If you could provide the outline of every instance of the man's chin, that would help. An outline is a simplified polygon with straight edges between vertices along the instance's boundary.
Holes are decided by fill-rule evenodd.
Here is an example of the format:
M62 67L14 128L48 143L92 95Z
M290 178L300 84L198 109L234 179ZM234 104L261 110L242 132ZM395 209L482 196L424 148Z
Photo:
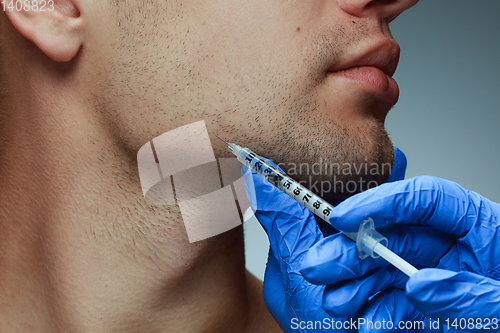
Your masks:
M279 148L270 155L286 173L304 186L330 203L335 205L356 194L377 186L385 182L392 171L394 156L393 146L382 122L373 117L365 117L360 120L356 117L350 124L343 124L331 122L325 123L310 123L299 130L286 129L280 132L278 144L274 144L274 149Z

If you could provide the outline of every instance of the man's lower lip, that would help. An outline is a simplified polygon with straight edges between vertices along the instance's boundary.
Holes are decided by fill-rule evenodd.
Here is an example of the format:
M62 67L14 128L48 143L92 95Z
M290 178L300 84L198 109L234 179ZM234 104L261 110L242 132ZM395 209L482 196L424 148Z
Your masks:
M351 82L364 92L381 98L389 102L393 105L396 104L399 97L399 88L395 80L376 67L370 66L362 66L358 67L354 67L343 70L328 73L328 75L341 79L345 79Z

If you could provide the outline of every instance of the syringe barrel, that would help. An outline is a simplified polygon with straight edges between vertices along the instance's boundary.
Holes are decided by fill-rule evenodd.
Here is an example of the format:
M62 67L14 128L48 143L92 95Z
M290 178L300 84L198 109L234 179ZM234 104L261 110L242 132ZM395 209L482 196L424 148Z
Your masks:
M263 159L247 148L241 148L241 149L236 156L239 161L279 188L291 197L306 207L318 216L328 223L330 223L329 218L334 207L328 203L293 179Z

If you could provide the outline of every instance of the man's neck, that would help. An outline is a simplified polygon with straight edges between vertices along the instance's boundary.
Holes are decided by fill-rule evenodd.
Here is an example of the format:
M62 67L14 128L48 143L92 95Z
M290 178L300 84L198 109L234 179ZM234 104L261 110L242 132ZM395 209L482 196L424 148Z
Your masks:
M150 206L143 199L135 161L120 150L112 138L92 127L92 123L73 108L50 114L23 109L13 110L10 129L2 134L0 166L0 331L56 332L61 331L104 332L108 331L195 332L244 331L250 324L257 324L248 318L257 313L271 318L268 313L262 313L263 301L254 296L260 285L245 273L243 240L241 227L201 242L190 244L177 206Z

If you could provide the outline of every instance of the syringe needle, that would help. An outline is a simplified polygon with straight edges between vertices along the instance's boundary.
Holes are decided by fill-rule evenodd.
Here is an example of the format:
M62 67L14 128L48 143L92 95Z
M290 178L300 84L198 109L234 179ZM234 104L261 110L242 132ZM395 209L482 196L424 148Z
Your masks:
M222 141L227 144L229 151L231 151L233 154L238 155L238 154L241 149L241 147L233 143L229 143L224 140L217 135L215 136Z
M220 139L222 141L228 145L230 144L224 140L217 135L215 136Z

